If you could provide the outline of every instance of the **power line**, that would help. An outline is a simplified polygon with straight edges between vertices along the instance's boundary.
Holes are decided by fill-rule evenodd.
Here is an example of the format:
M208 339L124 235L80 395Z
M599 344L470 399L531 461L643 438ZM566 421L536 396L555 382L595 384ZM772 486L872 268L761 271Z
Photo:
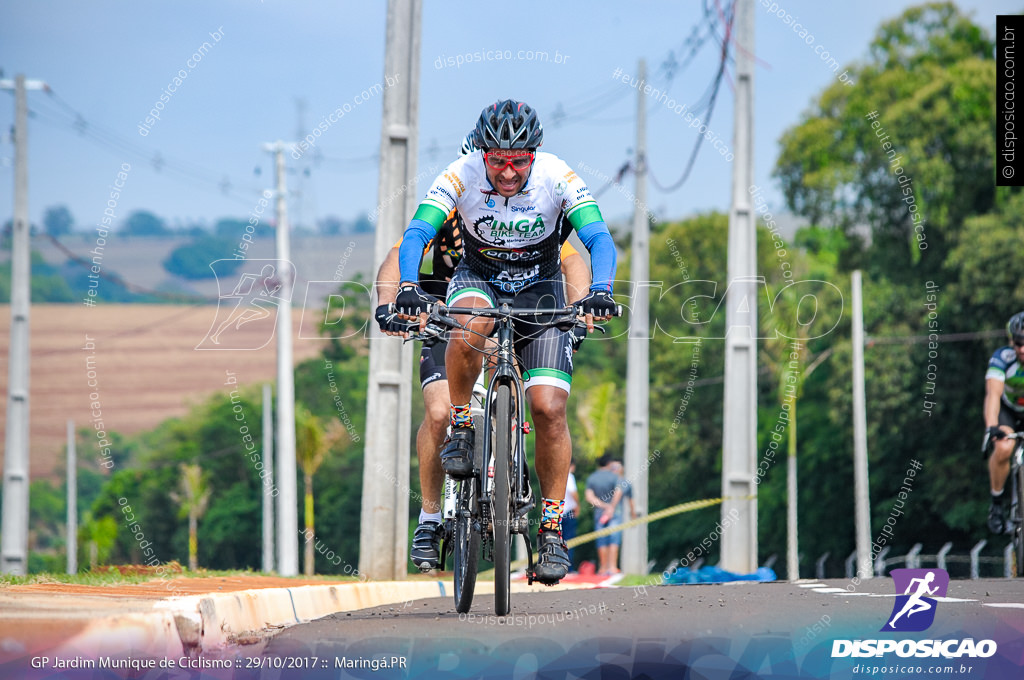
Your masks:
M211 191L215 191L240 204L251 208L252 198L234 191L230 179L226 176L218 177L199 165L183 160L166 156L158 150L154 150L122 136L106 127L92 121L72 106L56 92L48 90L49 100L56 107L48 107L44 101L34 103L31 112L34 118L53 127L73 129L81 137L113 153L124 154L141 159L151 164L157 172L166 171L180 180L188 180L190 184Z
M704 124L709 126L715 103L727 62L729 40L731 33L734 14L734 8L730 6L726 28L725 38L721 42L721 52L719 68L713 83L713 88L708 105L707 119ZM659 190L666 193L673 192L682 186L688 178L693 167L705 136L699 133L687 164L680 179L667 187L658 181L654 174L650 163L648 163L647 171L653 185Z

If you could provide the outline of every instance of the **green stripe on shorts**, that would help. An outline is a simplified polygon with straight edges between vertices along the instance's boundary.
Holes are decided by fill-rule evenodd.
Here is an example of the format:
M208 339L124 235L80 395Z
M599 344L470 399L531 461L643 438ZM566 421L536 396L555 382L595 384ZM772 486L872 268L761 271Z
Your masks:
M463 296L468 293L477 295L474 296L484 297L492 307L496 305L495 304L489 293L481 289L473 287L469 287L460 289L450 296L445 304L451 306L456 299Z
M567 383L571 384L572 376L568 373L557 369L547 368L536 368L523 372L523 378L524 382L533 378L546 377L561 380Z

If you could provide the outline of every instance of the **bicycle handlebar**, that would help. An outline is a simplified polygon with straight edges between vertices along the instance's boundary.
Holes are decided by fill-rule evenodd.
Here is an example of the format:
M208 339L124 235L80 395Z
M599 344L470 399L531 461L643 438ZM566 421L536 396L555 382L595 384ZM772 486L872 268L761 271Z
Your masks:
M561 308L519 308L506 305L499 307L449 307L441 302L428 306L428 322L422 331L407 337L405 341L419 341L440 340L446 328L453 329L462 326L451 316L458 315L493 318L523 318L531 316L562 316L544 323L534 322L538 325L553 326L567 331L575 326L586 327L586 323L577 317L583 316L582 305L571 305ZM599 325L593 327L605 335L608 329ZM622 316L622 305L616 307L616 316ZM388 311L394 311L394 303L390 303Z

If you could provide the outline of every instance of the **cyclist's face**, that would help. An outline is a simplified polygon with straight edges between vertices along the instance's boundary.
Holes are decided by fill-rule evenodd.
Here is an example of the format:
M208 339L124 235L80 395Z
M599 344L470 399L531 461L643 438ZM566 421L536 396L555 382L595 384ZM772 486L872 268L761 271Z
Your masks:
M1013 345L1016 355L1018 362L1024 364L1024 341L1022 344L1018 344L1017 345L1018 341L1024 340L1024 338L1014 337L1013 341Z
M522 150L511 150L513 151L489 149L485 153L485 166L488 179L500 195L507 198L516 195L521 190L527 179L533 160L533 154Z

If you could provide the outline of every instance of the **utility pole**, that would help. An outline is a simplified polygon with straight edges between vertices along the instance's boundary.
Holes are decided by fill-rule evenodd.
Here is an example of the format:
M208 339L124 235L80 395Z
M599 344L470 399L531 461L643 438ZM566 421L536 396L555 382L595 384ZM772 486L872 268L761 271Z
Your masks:
M67 563L66 570L68 574L77 574L77 459L74 421L69 419L67 423L67 492L66 525L67 536L66 541Z
M649 349L650 337L649 314L649 221L647 209L645 96L641 88L638 92L637 115L637 134L635 164L636 189L631 246L631 276L634 293L627 348L627 385L624 469L627 478L632 480L633 501L642 513L647 510L648 497L649 421ZM622 554L622 568L625 573L646 575L648 558L647 523L624 531ZM645 61L640 59L637 77L642 83L646 76Z
M29 485L30 313L31 291L30 228L28 202L27 89L49 89L43 81L26 81L24 75L17 75L14 80L0 80L0 89L13 89L15 96L15 122L14 129L15 165L12 238L10 311L11 319L8 370L8 394L3 479L3 500L0 521L0 573L26 576L28 557Z
M412 349L397 338L385 338L371 322L370 358L360 531L359 571L372 579L403 580L407 574L408 532L410 420ZM418 195L410 185L416 176L418 96L422 0L389 0L387 7L384 79L388 86L384 89L378 196L379 213L375 241L375 263L382 263L388 251L399 238L415 209ZM404 197L399 200L387 199L400 194Z
M294 273L290 259L290 240L286 201L286 170L284 152L293 145L280 141L263 144L264 150L274 153L276 170L276 243L277 275L281 285L276 326L277 346L277 381L278 387L277 424L278 498L277 507L278 569L282 576L298 575L298 539L296 454L291 302Z
M855 526L857 557L857 571L860 579L872 579L873 573L870 545L870 518L866 424L864 349L864 334L862 300L861 271L856 269L852 274L852 327L853 373L854 456L855 494Z
M741 573L751 573L757 568L757 508L755 474L757 463L756 359L757 317L756 231L750 201L749 188L752 183L753 111L753 70L754 34L752 0L736 0L734 24L736 72L734 128L735 157L728 241L728 268L723 429L721 566L726 570Z
M262 498L262 570L266 573L274 572L274 497L270 494L275 487L274 483L273 448L273 412L272 389L270 384L264 384L262 391L262 406L263 448L262 459L264 470L268 473L268 477L263 481Z
M305 174L309 167L309 157L303 154L298 161L293 164L295 168L295 182L296 186L292 194L294 199L293 210L295 217L294 221L299 229L305 226L304 219L304 209L306 201L305 191L307 184ZM305 124L307 103L304 98L295 98L296 110L296 141L301 140L308 133Z

